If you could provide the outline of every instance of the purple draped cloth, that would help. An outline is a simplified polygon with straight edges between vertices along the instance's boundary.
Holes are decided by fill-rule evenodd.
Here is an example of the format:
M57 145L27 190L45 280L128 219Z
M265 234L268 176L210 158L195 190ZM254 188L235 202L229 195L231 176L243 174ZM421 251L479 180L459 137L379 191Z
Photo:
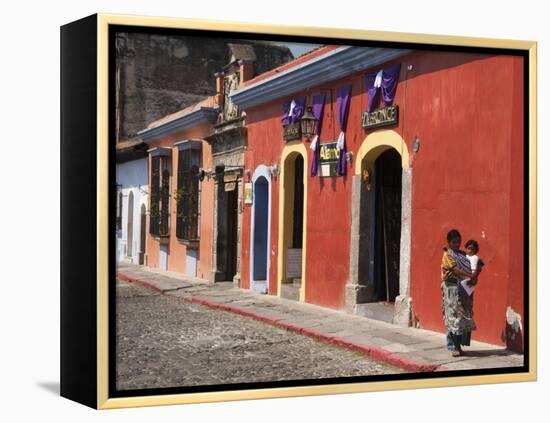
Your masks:
M318 121L316 129L316 133L314 135L314 141L315 145L312 145L313 155L310 172L311 176L316 176L318 172L320 157L320 145L319 138L322 122L323 111L325 100L325 94L321 93L322 94L315 95L312 100L313 104L313 114Z
M288 125L290 122L289 112L291 101L287 101L283 103L283 113L281 121L283 126L284 127L288 126Z
M346 147L344 135L346 128L349 111L349 108L351 96L351 84L340 87L337 94L337 107L338 121L341 133L338 140L339 156L337 167L337 175L346 175Z
M304 113L305 103L305 98L300 98L296 99L290 100L283 103L283 113L281 121L283 126L285 127L293 123L299 122ZM292 101L294 101L294 106L295 107L291 108Z
M384 69L382 75L382 98L384 102L385 106L391 105L395 97L400 71L401 65L400 63L395 65L390 66Z
M401 64L390 65L382 70L381 90L375 84L377 73L370 74L366 75L365 79L368 95L368 101L367 110L370 114L378 104L380 92L385 106L391 105L395 97L400 74Z
M366 75L365 79L366 83L368 96L368 100L367 111L371 113L375 105L378 104L378 97L379 91L377 87L375 87L376 73Z
M295 105L290 117L290 123L294 123L299 122L304 113L306 97L302 98L294 99Z

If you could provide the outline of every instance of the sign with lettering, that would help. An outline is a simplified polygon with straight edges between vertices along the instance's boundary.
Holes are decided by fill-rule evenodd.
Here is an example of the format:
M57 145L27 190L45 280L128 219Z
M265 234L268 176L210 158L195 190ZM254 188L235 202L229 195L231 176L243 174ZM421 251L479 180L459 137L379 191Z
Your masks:
M230 174L224 174L224 182L228 183L229 182L233 182L237 181L238 177L237 174L233 173L228 173Z
M298 139L301 139L301 129L300 122L295 122L283 127L283 138L286 142L287 141Z
M253 201L253 189L252 182L246 182L244 185L244 203L247 205L251 205Z
M338 176L337 167L340 151L337 147L337 142L329 142L327 143L320 143L320 153L319 151L320 157L319 163L320 167L320 176L326 177L327 176Z
M399 109L397 105L391 105L383 108L377 109L371 112L362 112L362 127L365 129L369 129L396 124L398 121L398 115Z

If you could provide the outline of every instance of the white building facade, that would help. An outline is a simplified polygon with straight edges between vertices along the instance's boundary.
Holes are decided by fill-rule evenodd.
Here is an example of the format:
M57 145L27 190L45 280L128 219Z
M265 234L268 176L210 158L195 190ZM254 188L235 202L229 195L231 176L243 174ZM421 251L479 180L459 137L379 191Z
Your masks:
M116 164L117 202L116 244L118 261L146 265L147 261L146 241L148 214L148 161L146 157Z

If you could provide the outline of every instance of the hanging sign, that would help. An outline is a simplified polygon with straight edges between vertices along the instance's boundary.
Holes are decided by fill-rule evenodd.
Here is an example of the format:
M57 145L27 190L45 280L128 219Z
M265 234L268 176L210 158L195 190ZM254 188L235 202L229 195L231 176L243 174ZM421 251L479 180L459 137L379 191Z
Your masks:
M229 182L233 182L237 181L238 177L237 174L233 173L226 173L223 178L224 182L228 183Z
M224 191L228 192L230 191L234 191L236 188L236 182L227 182L229 183L225 183L224 190Z
M301 139L301 128L299 120L298 122L292 123L289 124L283 127L283 138L285 141L289 141L297 139Z
M397 105L391 105L378 109L376 109L371 112L366 112L366 111L362 113L362 126L364 129L368 129L396 124L398 121L398 114L399 110Z
M324 177L331 176L338 176L337 169L338 162L340 151L337 147L337 142L328 142L326 143L320 143L319 149L319 154L320 176Z
M253 200L252 182L246 182L244 185L244 202L247 206L248 205L252 204Z
M237 182L237 178L238 180L237 174L233 173L227 173L223 175L224 187L224 191L228 192L229 191L234 191L236 188Z

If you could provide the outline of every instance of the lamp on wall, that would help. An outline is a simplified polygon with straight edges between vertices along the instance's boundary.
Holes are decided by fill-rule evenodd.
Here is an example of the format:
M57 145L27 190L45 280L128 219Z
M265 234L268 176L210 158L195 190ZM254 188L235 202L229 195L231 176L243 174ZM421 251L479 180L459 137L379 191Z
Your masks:
M318 120L313 113L313 109L312 106L308 106L304 114L301 119L301 129L302 135L309 139L311 139L315 135L317 130Z
M415 137L412 144L413 150L413 152L417 153L419 151L420 147L420 141L418 137L416 135Z
M268 167L269 172L272 177L276 177L278 176L280 172L280 168L278 164L274 164L274 165Z
M202 168L201 167L198 171L198 178L201 182L205 179L206 175L206 171Z

